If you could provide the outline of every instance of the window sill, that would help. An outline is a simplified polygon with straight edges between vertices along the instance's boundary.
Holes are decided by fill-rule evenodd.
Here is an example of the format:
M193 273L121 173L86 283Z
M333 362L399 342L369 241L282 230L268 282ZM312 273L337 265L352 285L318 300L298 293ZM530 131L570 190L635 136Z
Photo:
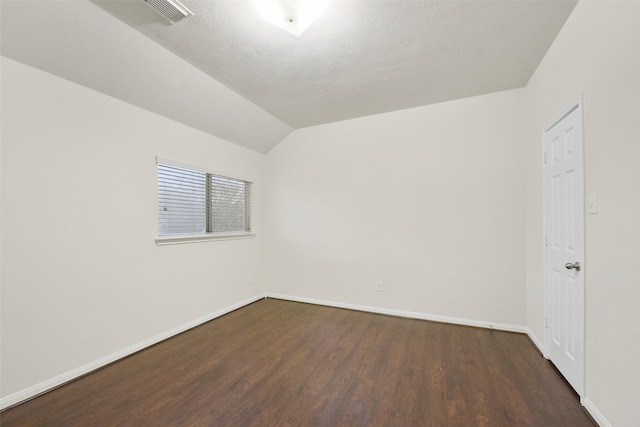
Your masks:
M190 243L194 243L212 241L227 240L246 239L255 237L255 233L217 233L215 234L210 234L188 235L156 237L155 242L159 246Z

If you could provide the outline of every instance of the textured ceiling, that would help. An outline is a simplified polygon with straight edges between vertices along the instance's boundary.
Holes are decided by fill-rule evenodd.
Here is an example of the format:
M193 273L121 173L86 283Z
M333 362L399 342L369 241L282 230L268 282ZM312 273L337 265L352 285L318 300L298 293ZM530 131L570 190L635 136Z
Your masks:
M111 1L2 1L3 54L33 65L264 153L292 129L385 112L525 86L575 5L575 1L478 1L367 1L332 1L323 15L298 38L262 20L252 1L182 0L196 16L170 26L141 0ZM188 96L165 93L170 86L193 86ZM229 121L242 123L239 129L224 130ZM184 99L181 103L165 106L161 103ZM140 61L154 51L153 61ZM41 9L25 5L43 3ZM195 111L189 102L205 110ZM99 69L88 60L101 62ZM268 142L251 141L257 136ZM147 87L141 92L137 85Z
M1 49L2 55L111 96L258 152L265 153L291 132L292 128L241 96L95 5L87 1L67 0L50 0L46 1L24 0L13 1L1 0ZM156 12L149 8L150 19L157 20Z

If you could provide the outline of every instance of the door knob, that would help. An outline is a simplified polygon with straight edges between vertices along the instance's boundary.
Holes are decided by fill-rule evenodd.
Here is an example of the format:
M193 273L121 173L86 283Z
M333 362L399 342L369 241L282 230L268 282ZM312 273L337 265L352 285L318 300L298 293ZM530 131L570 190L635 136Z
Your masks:
M576 261L575 263L566 263L565 266L566 269L574 269L579 272L581 268L580 263Z

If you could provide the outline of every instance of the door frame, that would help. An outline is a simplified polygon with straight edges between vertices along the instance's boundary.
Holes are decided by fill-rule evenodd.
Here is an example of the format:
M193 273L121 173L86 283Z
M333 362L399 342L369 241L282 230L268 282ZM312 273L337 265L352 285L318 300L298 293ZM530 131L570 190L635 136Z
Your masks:
M547 258L547 233L549 224L548 213L549 195L547 189L548 182L546 168L546 147L545 134L574 110L578 110L578 125L581 130L581 138L579 142L581 149L580 169L577 182L578 188L578 196L577 207L580 211L578 229L582 234L582 240L583 244L578 253L578 257L582 262L583 273L582 277L583 291L582 305L579 315L582 325L582 368L580 373L582 377L582 389L576 391L580 398L580 402L584 405L586 382L586 287L588 268L585 261L586 235L585 180L584 130L583 107L583 97L581 92L579 97L572 102L558 115L542 129L542 150L543 198L543 230L542 237L543 259L543 308L544 347L543 356L549 361L550 336L548 324L549 312L550 284L548 278L549 268Z

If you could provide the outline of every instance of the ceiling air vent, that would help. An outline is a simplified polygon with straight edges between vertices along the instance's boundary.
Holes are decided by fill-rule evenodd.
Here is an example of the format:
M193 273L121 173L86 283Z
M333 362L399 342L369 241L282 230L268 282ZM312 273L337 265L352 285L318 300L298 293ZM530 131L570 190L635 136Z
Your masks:
M172 23L174 23L186 18L190 17L194 15L188 8L176 0L145 0L146 3L158 12Z

